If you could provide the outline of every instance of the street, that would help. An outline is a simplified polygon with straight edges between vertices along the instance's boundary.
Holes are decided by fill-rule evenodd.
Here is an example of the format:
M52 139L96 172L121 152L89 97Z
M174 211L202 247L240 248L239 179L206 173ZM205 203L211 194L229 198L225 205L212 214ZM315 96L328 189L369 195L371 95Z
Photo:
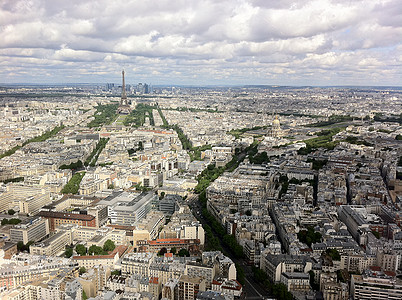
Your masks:
M231 249L227 248L221 241L221 245L225 252L227 253L234 263L242 267L244 271L245 283L243 287L243 299L264 299L265 297L269 298L270 297L265 290L259 283L255 281L253 274L252 267L245 264L245 260L241 259L234 258L231 254ZM194 194L190 194L187 199L188 203L197 219L203 224L201 225L206 225L207 223L202 214L202 206L198 200L198 195Z

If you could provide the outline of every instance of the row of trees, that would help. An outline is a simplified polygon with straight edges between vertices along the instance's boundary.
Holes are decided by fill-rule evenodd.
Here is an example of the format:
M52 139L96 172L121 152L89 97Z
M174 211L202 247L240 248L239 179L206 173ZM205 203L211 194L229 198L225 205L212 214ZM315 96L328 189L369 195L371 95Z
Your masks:
M249 128L233 129L227 132L227 134L233 135L236 139L238 139L242 136L241 135L248 131L264 129L268 127L266 126L254 126L256 127Z
M2 225L16 225L22 222L21 221L21 220L17 218L8 219L4 218L6 219L2 219L1 224Z
M23 142L21 146L16 146L0 155L0 159L2 159L4 157L9 156L13 154L22 147L30 143L35 142L42 142L53 136L54 136L60 131L66 127L63 124L62 126L58 126L54 127L51 131L47 131L41 135L27 140L28 141Z
M87 158L84 163L85 166L89 166L94 167L97 161L100 154L105 147L110 138L101 138L98 142L95 148Z
M192 148L192 144L188 138L183 132L181 128L176 124L173 125L169 127L173 129L177 132L180 141L181 141L183 149L187 150L191 150Z
M207 112L214 113L219 112L217 108L214 109L210 108L200 108L179 107L175 108L165 108L165 110L185 111L196 112Z
M142 126L145 122L146 117L148 117L150 122L150 125L153 126L155 125L152 111L156 108L154 106L146 105L148 104L139 103L134 110L132 110L128 116L127 115L123 122L124 126L129 126L138 127Z
M189 257L190 255L189 251L186 249L184 248L180 249L177 253L177 249L176 247L172 247L170 251L171 254L177 255L181 257ZM159 256L163 256L166 253L168 253L167 248L163 247L163 249L162 247L158 253Z
M99 127L103 125L107 125L112 123L115 119L117 117L117 113L116 113L119 103L114 103L116 104L104 104L106 105L99 104L94 108L96 108L96 112L94 116L94 120L88 123L88 127L92 128L95 127Z
M328 121L323 121L308 125L310 127L323 127L339 123L343 122L352 121L354 117L342 115L333 115L328 118Z
M354 136L348 136L343 140L351 144L362 145L369 146L373 146L373 144Z
M374 117L374 120L380 122L393 122L398 123L402 125L402 113L398 115L389 116L385 116L381 113L376 113Z
M32 142L43 142L50 138L54 136L63 129L66 127L63 125L59 126L57 126L52 129L51 131L47 131L43 134L41 135L28 140L29 141L25 141L22 145L23 146Z
M158 104L157 109L157 110L162 120L163 124L163 126L161 127L168 128L169 128L169 125L165 117L162 112L161 108L160 108Z
M205 145L198 147L193 147L191 142L188 138L183 132L181 128L177 125L176 124L172 126L169 127L176 131L180 140L182 144L183 149L188 150L189 156L190 154L191 161L197 160L201 160L201 152L209 149L213 149L211 145Z
M216 250L223 251L222 245L224 245L231 250L234 257L239 258L244 257L243 248L242 246L238 244L234 236L227 234L224 228L214 216L209 213L206 207L207 200L206 193L206 189L212 181L219 177L224 171L232 171L236 169L241 161L245 158L246 154L250 157L258 156L255 158L262 161L266 159L265 154L258 154L258 144L255 142L243 150L239 149L236 149L236 154L230 162L225 165L225 167L217 168L213 165L209 165L197 178L198 184L195 191L200 194L198 198L203 207L202 214L205 219L207 224L203 225L206 237L206 249L211 251ZM285 294L287 290L280 287L267 282L267 286L274 295L284 297L278 299L291 299L291 293ZM243 267L236 264L237 277L240 283L245 284ZM248 212L249 216L252 212Z
M208 225L204 225L204 230L206 234L207 240L208 245L207 246L209 250L218 250L222 251L222 248L220 244L221 240L225 246L232 250L233 253L236 258L240 258L243 257L243 247L238 244L234 236L227 234L224 228L214 216L210 214L206 208L206 204L207 200L206 195L206 189L210 183L220 176L227 168L233 167L233 162L232 164L228 163L225 167L216 168L215 165L209 165L198 177L198 184L195 189L196 192L199 192L199 200L203 207L202 212L203 216L207 221Z
M288 300L293 300L293 298L292 294L288 291L286 286L285 285L281 283L279 284L275 284L269 281L267 274L262 270L252 265L252 269L254 277L257 282L261 282L262 284L269 292L275 299Z
M312 162L312 168L315 170L320 170L322 168L327 164L328 160L324 159L326 160L317 160L314 158L309 158L308 157L307 162Z
M201 155L202 151L204 151L208 149L212 149L212 145L205 145L198 147L193 147L191 142L188 138L183 132L183 131L177 124L170 126L169 125L159 106L158 105L157 109L161 118L163 123L163 127L169 129L174 129L177 133L180 141L181 141L183 149L188 150L189 156L190 154L191 161L198 160L202 160Z
M59 167L59 169L69 169L74 170L81 169L83 166L83 164L81 160L77 160L79 161L75 162L68 164L69 165L64 164Z
M256 148L256 144L252 144L244 150L244 153L237 152L233 157L231 161L230 161L223 167L217 167L213 164L208 165L208 167L201 172L201 174L197 176L198 185L195 188L195 192L198 194L202 194L210 184L212 182L216 179L226 171L229 172L233 172L239 165L244 159L246 153L250 152L255 154L252 149Z
M24 181L24 177L14 177L16 178L12 178L1 181L2 182L5 184L12 182L14 183L15 182L20 182Z
M306 147L302 148L298 150L298 154L302 155L306 155L314 151L319 148L325 148L329 150L331 150L335 148L335 146L340 142L338 141L332 141L332 137L336 134L346 129L344 128L346 127L336 127L338 128L334 128L327 130L323 130L317 134L318 137L305 140L302 142L306 143Z
M214 164L210 164L197 177L198 184L195 188L195 192L199 194L203 192L210 184L212 182L220 176L225 170L222 166L217 168Z
M83 177L85 176L85 172L78 172L80 173L75 173L69 181L63 188L61 191L61 193L66 194L77 194L79 189L79 187Z
M76 253L81 256L90 255L107 255L109 252L114 250L116 246L114 242L109 239L104 243L103 247L93 245L88 248L83 245L84 244L77 244L75 248ZM72 254L72 249L73 248L67 248L65 254L66 256L71 253L70 257ZM71 249L71 250L67 250L70 249Z

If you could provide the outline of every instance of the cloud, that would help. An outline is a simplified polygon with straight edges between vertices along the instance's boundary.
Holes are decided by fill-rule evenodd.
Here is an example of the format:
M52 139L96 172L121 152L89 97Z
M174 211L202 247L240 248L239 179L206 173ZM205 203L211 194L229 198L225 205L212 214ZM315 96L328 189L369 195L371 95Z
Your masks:
M402 10L399 0L302 0L265 1L261 0L177 0L126 1L120 0L74 0L67 2L63 0L2 0L0 4L0 73L3 82L38 82L94 80L104 82L118 80L121 68L125 68L136 81L149 80L155 83L206 84L241 84L245 83L286 84L322 84L329 85L334 82L345 84L363 83L368 84L401 85L402 29Z

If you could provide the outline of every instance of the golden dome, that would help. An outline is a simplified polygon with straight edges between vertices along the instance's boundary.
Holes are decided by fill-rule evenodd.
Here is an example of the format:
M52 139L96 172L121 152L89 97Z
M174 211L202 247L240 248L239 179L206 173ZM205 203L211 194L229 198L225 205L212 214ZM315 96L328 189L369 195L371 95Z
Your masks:
M280 120L279 122L278 116L275 116L275 119L274 119L272 124L275 125L280 125Z

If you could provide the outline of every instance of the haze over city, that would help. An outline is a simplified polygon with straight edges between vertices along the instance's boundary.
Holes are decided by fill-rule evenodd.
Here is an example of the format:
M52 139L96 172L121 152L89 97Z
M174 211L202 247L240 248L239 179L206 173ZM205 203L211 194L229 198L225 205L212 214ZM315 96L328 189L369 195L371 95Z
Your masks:
M0 4L0 82L5 83L92 83L119 82L122 67L134 81L151 82L155 84L214 85L266 84L275 85L376 85L401 86L402 43L402 10L400 0L389 0L353 1L347 0L255 1L209 1L205 0L189 1L77 1L3 0Z

